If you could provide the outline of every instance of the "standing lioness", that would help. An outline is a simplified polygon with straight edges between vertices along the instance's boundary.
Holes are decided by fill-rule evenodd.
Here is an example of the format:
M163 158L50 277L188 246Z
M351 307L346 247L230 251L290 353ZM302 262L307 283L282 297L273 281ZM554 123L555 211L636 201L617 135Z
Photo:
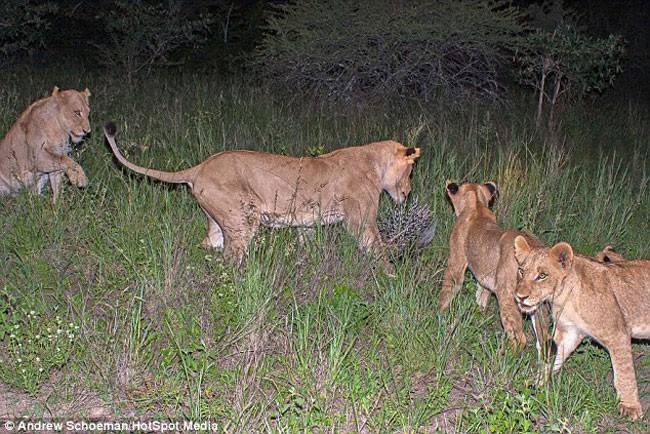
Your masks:
M223 249L225 256L239 263L243 261L249 242L260 225L277 228L284 227L303 227L344 222L362 249L383 253L383 245L376 223L380 194L385 189L397 203L402 203L411 191L410 178L413 165L420 154L420 148L408 148L394 141L377 142L362 146L345 148L317 157L298 158L251 151L227 151L214 155L196 166L177 172L165 172L138 166L130 162L121 154L115 141L116 127L110 123L103 129L112 150L119 162L135 172L166 182L188 184L208 219L208 233L202 246ZM390 271L390 265L384 256L384 265Z
M520 267L519 272L520 276L516 291L517 303L524 313L533 313L542 302L550 301L555 324L554 341L557 348L553 371L559 370L566 359L587 336L592 337L608 350L614 371L614 384L620 400L619 409L621 414L636 419L643 415L638 393L631 348L631 338L650 339L650 260L630 260L619 262L602 263L588 257L574 254L572 247L566 243L559 243L552 247L530 246L525 238L518 236L515 240L515 254Z
M449 242L449 258L443 281L439 302L439 310L446 309L462 286L468 268L477 280L476 298L479 305L485 308L491 291L495 294L498 301L502 324L514 348L523 347L527 342L522 323L522 316L516 305L514 296L517 277L517 264L514 254L514 239L519 235L524 236L533 245L543 245L533 235L518 231L506 230L499 227L490 206L497 193L496 183L490 182L482 184L469 183L460 185L447 180L446 185L447 194L451 201L457 218ZM537 349L541 352L541 344L545 343L543 324L533 318L538 336Z
M87 88L83 91L71 90L61 91L55 86L50 96L36 101L25 110L0 143L0 194L16 193L23 188L28 188L39 195L46 184L50 182L54 203L58 197L64 173L72 183L80 187L86 187L87 179L82 167L69 157L71 150L70 141L78 144L91 129L88 119L90 110L88 100L90 93Z

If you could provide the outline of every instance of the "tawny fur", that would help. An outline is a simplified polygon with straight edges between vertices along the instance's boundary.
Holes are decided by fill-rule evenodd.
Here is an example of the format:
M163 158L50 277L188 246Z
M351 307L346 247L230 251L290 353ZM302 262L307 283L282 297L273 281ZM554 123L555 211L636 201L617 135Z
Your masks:
M471 271L478 283L476 295L477 303L485 309L490 293L496 294L500 311L501 322L513 346L518 349L526 345L527 339L523 330L522 314L518 309L514 299L518 265L514 256L514 238L521 234L533 245L542 245L540 241L531 234L518 231L501 229L497 224L495 214L489 208L497 193L496 185L491 182L481 184L467 183L460 186L448 180L446 186L447 194L451 201L457 218L449 242L449 255L448 266L444 274L442 290L439 301L439 310L447 308L462 286L467 268ZM544 342L546 338L538 336L538 350L540 350L539 341ZM543 333L546 327L542 327L537 333Z
M78 144L91 129L88 119L90 109L88 103L90 93L87 88L83 91L71 90L60 91L56 86L50 96L34 102L25 110L0 143L0 194L12 194L28 187L33 193L40 194L45 184L50 183L54 203L58 198L64 173L70 181L79 187L86 187L87 177L81 166L70 158L70 141Z
M208 222L208 233L202 246L223 249L225 257L242 264L249 242L260 225L277 228L284 227L309 227L319 224L345 223L352 235L357 237L360 248L380 254L388 272L392 267L383 254L383 245L376 223L380 194L385 189L397 203L402 203L411 191L410 178L414 162L420 155L420 148L408 148L394 141L386 141L342 149L317 157L298 158L251 151L227 151L212 156L194 167L177 172L166 172L140 167L126 160L115 142L115 126L109 123L104 130L112 150L119 162L135 172L166 182L188 184L194 196L206 215Z
M614 373L614 385L620 400L619 408L620 414L635 419L644 416L639 399L631 346L631 338L650 339L650 260L624 260L619 262L603 263L585 256L574 254L572 247L566 243L559 243L551 248L541 246L530 246L526 239L518 236L515 241L516 257L520 266L520 277L516 291L517 302L522 312L533 312L541 303L550 302L555 326L554 339L557 349L552 371L558 371L566 359L586 336L593 338L606 348L610 355Z

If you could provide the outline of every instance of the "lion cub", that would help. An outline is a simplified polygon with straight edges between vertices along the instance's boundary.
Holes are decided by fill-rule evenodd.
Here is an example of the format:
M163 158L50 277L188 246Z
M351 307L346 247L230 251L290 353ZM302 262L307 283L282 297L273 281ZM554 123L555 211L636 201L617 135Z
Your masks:
M468 268L477 280L478 286L476 297L479 305L485 309L489 295L488 290L495 294L498 301L502 324L514 348L524 347L527 341L523 328L522 316L515 302L515 291L518 267L514 254L514 238L520 235L524 237L534 246L542 246L541 242L531 234L522 232L502 229L497 225L495 214L489 209L497 194L496 184L492 182L481 184L468 183L460 186L448 180L446 184L447 194L451 201L457 218L450 238L448 266L444 274L442 290L439 301L439 311L447 308L456 294L461 288ZM546 340L538 335L545 330L539 330L533 317L538 339L538 352L540 348L539 343Z
M20 116L0 143L0 195L15 193L26 187L36 194L40 194L44 186L49 182L51 186L53 202L56 202L65 174L72 183L80 187L87 186L87 178L83 168L69 156L71 150L70 141L75 144L81 142L83 138L91 129L88 118L90 110L88 101L90 94L88 88L82 91L72 90L61 91L55 86L50 96L33 102Z
M552 371L557 371L585 337L590 336L604 346L609 352L614 372L614 385L620 400L619 408L620 414L635 419L644 416L639 399L631 349L631 338L650 339L650 260L631 260L603 263L588 257L575 254L568 243L559 243L551 248L530 244L526 238L519 236L515 239L515 255L520 267L516 296L519 308L525 313L533 313L542 302L550 301L555 324L554 340L557 350Z

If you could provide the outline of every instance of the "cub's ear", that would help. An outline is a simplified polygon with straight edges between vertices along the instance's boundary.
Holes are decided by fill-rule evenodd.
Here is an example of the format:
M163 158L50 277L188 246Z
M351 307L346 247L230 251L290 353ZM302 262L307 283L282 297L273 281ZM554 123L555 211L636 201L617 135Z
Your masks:
M491 208L498 194L496 184L490 181L483 184L477 186L479 190L484 197L486 205Z
M488 201L488 205L490 208L498 197L498 191L496 183L492 182L493 181L489 181L485 183L484 182L483 186L489 193L488 195L487 193Z
M551 259L559 264L563 270L568 270L572 265L574 254L571 245L565 242L561 242L552 247L549 252L549 255Z
M52 96L56 95L59 91L59 87L58 86L54 86L54 87L51 93Z
M404 148L404 157L408 164L414 164L416 159L420 156L421 148L410 147L408 148Z
M599 262L605 263L620 262L625 261L625 257L621 254L616 251L611 245L607 245L603 250L597 253L596 257Z
M450 195L454 195L458 192L459 188L459 187L456 183L449 180L446 180L445 186L446 190Z
M515 258L519 264L523 263L530 253L531 248L526 240L523 236L519 235L514 239Z
M497 187L496 183L492 182L493 181L489 181L483 184L486 186L490 192L490 193L492 196L496 196L498 194Z
M88 104L89 100L89 98L91 95L91 93L88 88L85 88L84 91L81 92L82 95L85 99L86 104Z

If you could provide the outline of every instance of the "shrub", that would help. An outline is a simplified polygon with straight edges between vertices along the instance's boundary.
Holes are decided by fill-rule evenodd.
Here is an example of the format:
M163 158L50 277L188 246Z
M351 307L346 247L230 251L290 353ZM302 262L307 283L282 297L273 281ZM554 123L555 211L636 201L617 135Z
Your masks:
M57 6L49 2L38 2L19 0L4 0L2 7L3 10L0 16L0 56L5 57L23 50L34 48L43 44L43 34L50 26L49 16L57 11Z
M111 67L117 66L124 71L129 79L134 75L155 65L170 64L169 54L182 47L200 43L213 20L210 15L187 16L184 12L182 2L171 2L166 6L159 4L148 4L142 1L132 1L116 0L114 9L108 13L102 12L99 17L104 21L109 38L108 44L96 44L100 52L99 63Z
M342 0L307 0L278 6L276 11L270 16L266 34L254 56L253 63L255 72L295 92L310 92L336 99L382 99L413 94L428 102L441 94L452 97L454 102L461 105L477 99L504 100L504 90L499 81L498 71L509 60L504 54L515 48L520 28L518 23L519 13L505 1L471 0L404 1L388 0L368 0L357 2Z

